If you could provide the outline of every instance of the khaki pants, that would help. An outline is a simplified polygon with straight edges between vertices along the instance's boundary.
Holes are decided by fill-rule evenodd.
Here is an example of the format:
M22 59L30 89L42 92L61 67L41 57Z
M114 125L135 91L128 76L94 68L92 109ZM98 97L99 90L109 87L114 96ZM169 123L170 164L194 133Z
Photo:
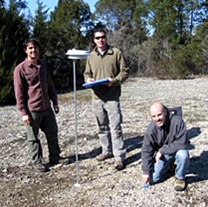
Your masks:
M105 101L105 102L101 100L93 100L93 109L96 119L98 126L98 134L100 141L100 142L102 149L102 154L106 154L112 151L116 161L122 161L125 159L125 155L126 151L124 147L124 143L123 139L121 123L122 123L122 116L119 101L115 100Z

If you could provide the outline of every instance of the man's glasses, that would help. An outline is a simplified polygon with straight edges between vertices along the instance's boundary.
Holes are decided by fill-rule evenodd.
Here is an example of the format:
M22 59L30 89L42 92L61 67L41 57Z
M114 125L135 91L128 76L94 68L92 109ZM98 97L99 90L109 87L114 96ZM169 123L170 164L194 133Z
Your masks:
M106 38L106 36L98 36L94 38L97 40L102 39L104 39Z

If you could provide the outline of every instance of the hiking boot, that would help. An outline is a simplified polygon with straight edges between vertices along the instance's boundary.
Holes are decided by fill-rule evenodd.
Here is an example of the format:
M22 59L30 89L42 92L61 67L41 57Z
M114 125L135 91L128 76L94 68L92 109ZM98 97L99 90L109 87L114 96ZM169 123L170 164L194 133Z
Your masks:
M118 161L117 161L115 165L115 169L119 171L124 169L125 167L124 162Z
M62 164L60 165L69 164L69 162L68 158L61 157L60 156L58 160L51 160L51 158L49 162L51 166L52 165L55 165Z
M34 167L37 171L42 172L47 172L48 170L45 165L40 162L38 163L34 163Z
M174 189L177 191L184 191L186 187L186 181L183 179L181 179L175 178Z
M97 160L99 161L103 161L109 158L112 158L113 157L112 153L104 154L102 153L97 156L96 157Z

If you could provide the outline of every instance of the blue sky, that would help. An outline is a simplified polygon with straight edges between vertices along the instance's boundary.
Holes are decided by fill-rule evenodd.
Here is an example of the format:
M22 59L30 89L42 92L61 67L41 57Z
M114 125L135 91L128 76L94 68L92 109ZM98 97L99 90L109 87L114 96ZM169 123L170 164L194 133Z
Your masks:
M57 4L58 4L58 0L39 0L44 3L42 4L46 6L46 9L49 8L49 14L51 10L52 12ZM36 2L38 1L34 0L25 0L27 3L28 8L29 8L31 13L32 13L33 16L35 12L35 11L37 8L37 4ZM99 0L84 0L84 2L85 2L90 6L91 12L94 12L95 7L94 9L94 7L95 3ZM8 4L9 0L5 0L6 4Z

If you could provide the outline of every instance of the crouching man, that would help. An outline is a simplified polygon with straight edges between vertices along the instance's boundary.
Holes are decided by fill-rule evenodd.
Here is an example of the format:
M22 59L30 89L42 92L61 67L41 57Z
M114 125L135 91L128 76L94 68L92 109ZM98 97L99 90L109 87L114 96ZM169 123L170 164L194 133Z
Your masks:
M149 125L144 136L142 147L142 167L143 173L142 177L144 183L148 183L153 184L159 182L164 178L167 173L171 168L174 162L174 160L176 164L174 189L177 191L181 191L185 190L186 186L185 175L187 170L189 166L189 153L187 148L189 143L187 136L187 130L183 119L179 116L173 113L161 103L154 103L150 108L150 113L152 121Z

